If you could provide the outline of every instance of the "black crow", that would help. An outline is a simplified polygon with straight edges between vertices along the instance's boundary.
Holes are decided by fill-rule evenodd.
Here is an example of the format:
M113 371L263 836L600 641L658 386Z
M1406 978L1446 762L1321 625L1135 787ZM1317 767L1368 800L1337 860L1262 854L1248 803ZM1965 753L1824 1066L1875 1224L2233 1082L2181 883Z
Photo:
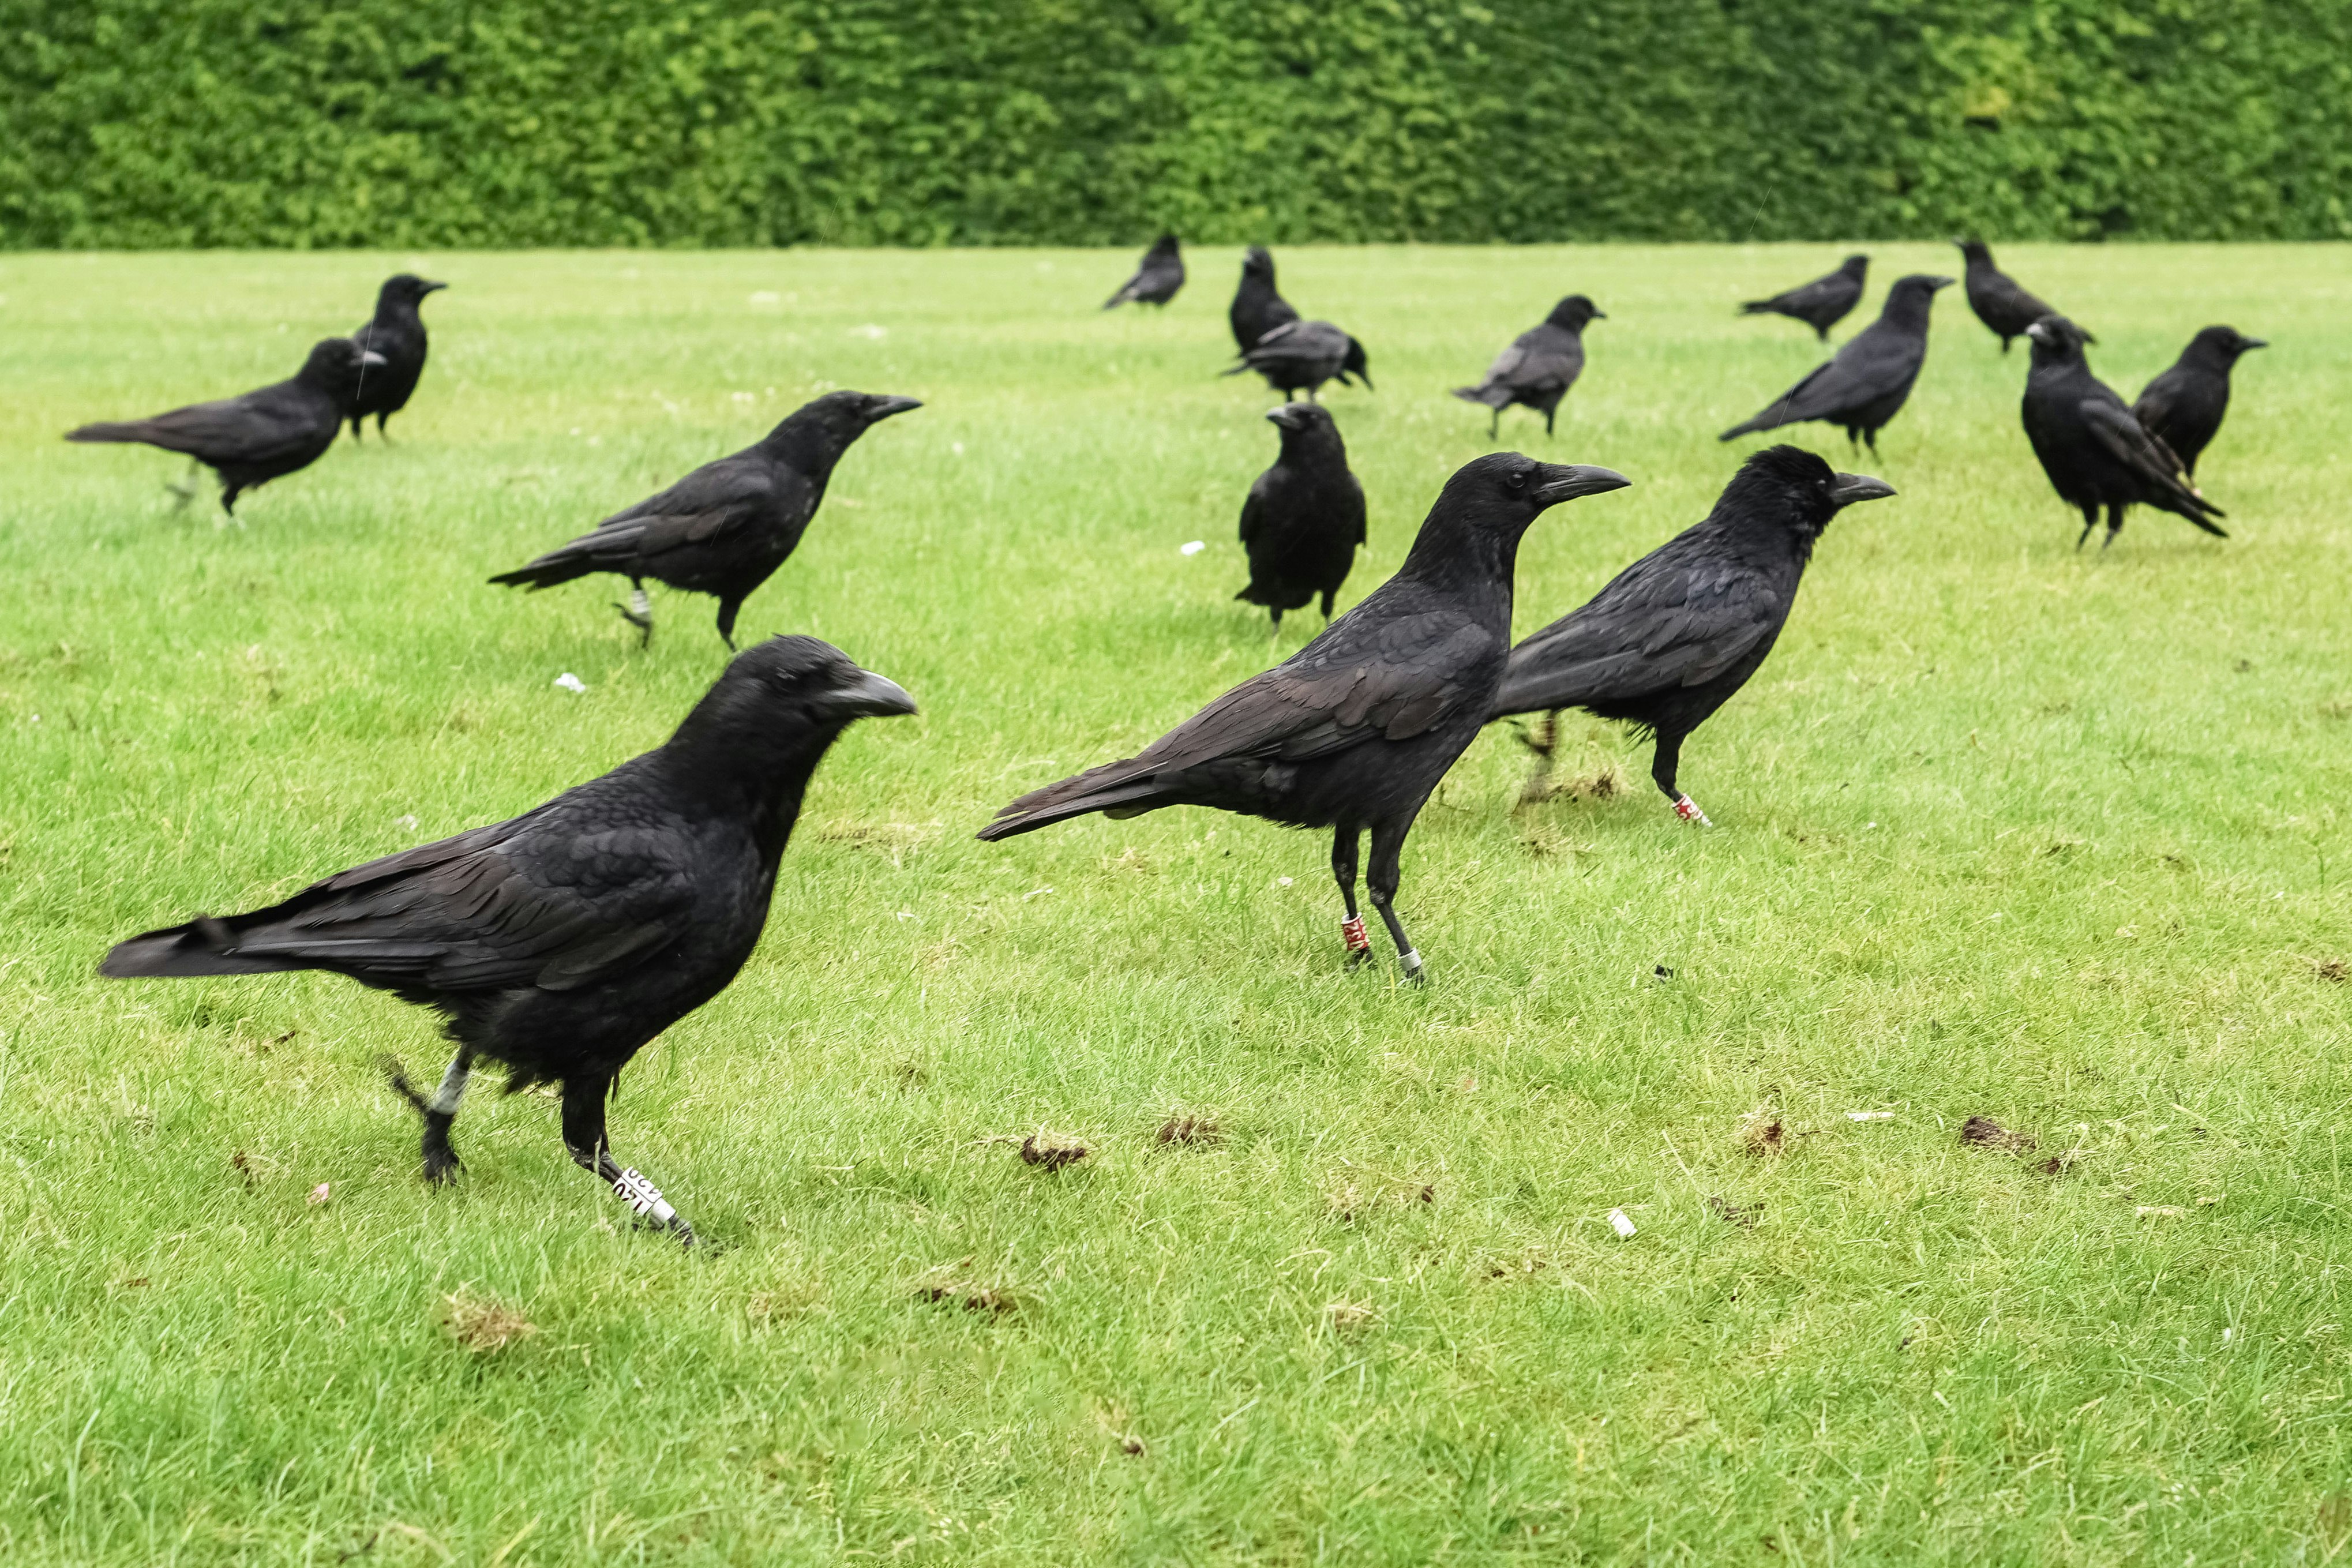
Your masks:
M754 446L697 469L677 484L602 521L596 530L489 582L540 590L602 571L625 574L633 581L631 604L616 607L649 643L653 620L645 579L718 597L717 628L731 650L733 627L741 605L793 552L822 501L832 470L845 452L874 423L922 405L909 397L837 391L804 405Z
M851 721L917 710L907 692L812 637L778 637L739 655L666 744L520 816L365 863L320 882L271 908L155 931L118 944L99 966L105 976L210 976L313 969L340 973L440 1012L457 1053L436 1092L425 1097L393 1065L394 1084L424 1116L424 1176L437 1183L459 1168L448 1131L478 1058L506 1066L509 1092L542 1081L562 1085L562 1135L572 1159L610 1184L639 1215L692 1242L694 1234L647 1180L610 1155L604 1106L616 1074L644 1045L729 985L761 936L779 863L814 769Z
M353 334L355 342L384 357L385 364L361 378L348 410L353 437L360 440L362 422L368 414L377 417L380 437L383 437L389 416L405 406L424 369L427 353L427 337L419 309L425 295L448 287L445 282L430 281L404 273L391 278L382 287L373 317Z
M978 837L995 840L1098 810L1118 820L1171 805L1210 805L1300 827L1335 829L1331 864L1348 913L1341 928L1352 967L1370 955L1355 897L1360 836L1371 832L1370 890L1410 980L1423 968L1394 910L1402 847L1422 805L1486 720L1505 668L1517 542L1547 507L1631 483L1609 468L1544 464L1511 452L1475 459L1449 479L1399 572L1286 662L1236 687L1133 758L1107 764L1025 795L1005 806Z
M1628 567L1583 606L1530 636L1511 651L1493 717L1581 708L1605 719L1630 721L1656 737L1652 776L1683 819L1706 825L1705 812L1677 786L1678 758L1683 741L1748 681L1769 655L1786 620L1818 538L1843 507L1896 493L1874 477L1835 472L1821 457L1784 444L1748 456L1706 519Z
M2265 340L2245 337L2226 325L2206 327L2196 334L2175 364L2148 383L2132 410L2144 429L2171 448L2192 480L2200 455L2217 433L2225 415L2231 394L2231 374L2236 360L2245 352L2268 346Z
M1367 390L1372 389L1365 350L1360 342L1328 321L1291 321L1274 327L1243 355L1243 363L1223 373L1225 376L1255 370L1273 390L1283 392L1286 403L1301 389L1314 402L1319 385L1337 377L1345 385L1359 377Z
M1269 331L1278 326L1299 320L1297 313L1280 295L1276 287L1275 265L1269 252L1262 247L1250 247L1245 254L1240 281L1228 314L1238 352L1244 353Z
M1234 598L1268 607L1276 634L1284 611L1303 607L1319 592L1323 617L1330 618L1334 595L1349 573L1357 549L1366 542L1366 507L1362 488L1348 466L1345 446L1330 415L1318 405L1286 403L1265 416L1280 428L1280 451L1276 462L1253 482L1240 516L1239 537L1248 554L1252 580Z
M2163 440L2149 434L2116 393L2092 375L2082 349L2087 336L2064 317L2049 315L2026 328L2032 359L2021 410L2025 432L2059 497L2082 511L2085 522L2076 548L2084 546L2103 506L2108 521L2103 550L2113 543L2130 505L2142 502L2180 515L2214 536L2229 535L2210 519L2227 515L2194 491L2181 477L2181 461Z
M1586 295L1577 294L1561 299L1543 322L1518 336L1491 364L1480 384L1455 389L1453 395L1490 407L1490 440L1498 433L1500 411L1517 403L1539 412L1545 416L1547 437L1552 434L1556 409L1580 375L1585 361L1580 334L1590 321L1607 318Z
M1723 433L1722 439L1815 419L1843 427L1851 440L1864 439L1875 454L1875 436L1903 406L1925 361L1933 294L1954 279L1914 274L1898 280L1891 289L1878 321L1846 342L1832 357L1753 418Z
M1172 233L1163 233L1144 257L1136 273L1103 304L1105 310L1127 303L1147 303L1163 307L1172 300L1185 282L1185 271L1180 252L1178 237Z
M1848 256L1837 269L1806 284L1766 300L1747 301L1740 307L1742 314L1778 313L1812 325L1822 342L1826 342L1830 328L1852 310L1864 294L1869 258L1863 253Z
M1965 259L1965 293L1973 310L1990 330L2000 339L2003 354L2008 353L2012 339L2024 334L2033 321L2053 313L2052 309L1995 267L1988 245L1980 240L1955 240Z
M243 491L305 468L326 451L340 433L342 413L362 373L380 368L385 361L348 338L329 338L317 343L294 378L234 398L184 407L144 420L86 425L67 434L69 442L142 443L181 453L214 468L221 480L223 510L233 517L235 499ZM184 502L194 490L177 488Z

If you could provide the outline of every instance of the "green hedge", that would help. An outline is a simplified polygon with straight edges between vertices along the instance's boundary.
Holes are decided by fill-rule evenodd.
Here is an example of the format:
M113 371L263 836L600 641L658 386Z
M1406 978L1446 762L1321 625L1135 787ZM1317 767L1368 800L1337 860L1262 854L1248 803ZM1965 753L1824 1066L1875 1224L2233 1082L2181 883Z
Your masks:
M1200 241L1706 239L1927 237L1971 228L2001 237L2338 238L2352 235L2352 0L1595 0L1590 4L1409 0L0 0L0 246L45 247L1135 243L1163 224Z

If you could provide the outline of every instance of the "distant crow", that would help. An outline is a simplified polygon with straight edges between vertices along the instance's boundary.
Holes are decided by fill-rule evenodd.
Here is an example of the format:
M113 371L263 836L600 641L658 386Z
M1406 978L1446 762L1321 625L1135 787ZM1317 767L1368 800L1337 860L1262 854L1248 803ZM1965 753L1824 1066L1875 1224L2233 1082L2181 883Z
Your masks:
M1263 247L1250 247L1244 256L1241 279L1228 315L1239 353L1245 353L1265 334L1280 325L1299 320L1298 314L1276 291L1274 260Z
M1707 816L1677 784L1679 752L1684 740L1746 684L1769 655L1785 623L1818 538L1843 507L1896 493L1874 477L1834 472L1820 457L1784 444L1749 456L1706 518L1623 571L1586 605L1527 638L1512 650L1493 715L1498 717L1580 707L1605 719L1629 721L1655 735L1653 778L1683 819L1706 825ZM1550 741L1539 745L1549 764Z
M1163 307L1171 300L1185 282L1185 271L1179 249L1178 237L1172 233L1163 233L1143 258L1137 272L1104 303L1104 310L1129 303L1146 303Z
M2193 479L2200 455L2216 435L2226 413L2231 393L2231 374L2237 359L2245 352L2268 346L2266 341L2243 336L2229 326L2209 326L2196 334L2175 364L2148 383L2132 411L2147 432L2165 442L2180 459L2185 472Z
M1996 268L1987 244L1980 240L1955 240L1965 259L1965 292L1971 308L1984 324L2000 339L2003 354L2008 353L2012 339L2024 334L2032 322L2053 312L2050 307Z
M384 356L385 365L361 379L348 411L353 437L360 440L362 418L375 415L381 437L390 416L406 405L425 364L428 341L419 309L425 295L448 287L445 282L428 281L404 272L383 284L373 318L352 335L362 346Z
M1281 429L1279 457L1252 485L1241 513L1239 534L1248 554L1252 580L1234 598L1269 607L1276 632L1286 610L1301 608L1319 592L1323 617L1330 618L1334 595L1349 573L1358 548L1366 541L1366 504L1361 486L1348 466L1346 447L1329 414L1318 405L1286 403L1265 416Z
M718 631L732 650L732 630L741 605L793 552L819 506L836 462L872 424L922 405L915 398L837 391L804 405L752 447L697 469L672 487L604 520L594 531L489 582L538 591L601 571L625 574L633 583L631 604L620 612L649 642L653 621L645 579L719 598Z
M1812 281L1766 300L1747 301L1740 307L1742 314L1776 313L1798 320L1814 327L1821 341L1826 343L1830 328L1852 310L1864 294L1869 258L1864 253L1848 256L1837 269Z
M144 420L85 425L68 434L67 440L89 443L142 443L186 455L215 470L222 483L223 510L233 517L235 500L241 492L305 468L329 448L340 432L342 413L362 374L383 366L383 356L362 349L350 338L329 338L313 346L301 370L291 379L231 399L187 406ZM184 503L193 489L179 490Z
M1490 407L1490 440L1497 435L1500 412L1516 403L1543 414L1547 437L1552 434L1556 409L1580 374L1585 360L1580 333L1591 320L1607 318L1588 297L1578 293L1559 300L1546 321L1520 335L1492 363L1480 384L1455 389L1453 395Z
M1830 362L1819 367L1755 417L1723 433L1720 440L1813 419L1845 428L1850 442L1862 437L1875 452L1875 436L1903 407L1924 363L1934 292L1954 282L1948 278L1914 274L1898 280L1890 291L1879 319L1840 348Z
M270 908L154 931L116 945L99 968L110 977L231 975L312 969L342 974L439 1012L457 1051L436 1092L425 1097L393 1066L394 1084L424 1116L424 1176L438 1183L460 1168L447 1134L478 1058L505 1065L509 1092L544 1081L562 1085L562 1134L572 1159L601 1178L638 1214L691 1244L695 1235L647 1180L612 1159L604 1108L616 1074L646 1043L727 987L754 949L765 923L779 863L813 773L829 746L855 719L916 711L906 691L811 637L775 637L739 656L666 744L519 817L383 858L335 875Z
M1243 357L1243 363L1222 374L1231 375L1252 370L1261 374L1272 390L1283 392L1286 403L1301 389L1313 402L1321 384L1335 378L1344 384L1360 378L1367 390L1372 389L1366 352L1359 341L1328 321L1291 321L1270 329Z
M2102 549L2111 545L2131 504L2145 503L2180 515L2213 536L2228 537L2226 531L2209 520L2227 514L2198 495L2181 477L2181 462L2169 447L2147 430L2117 394L2092 375L2082 350L2086 335L2063 317L2050 315L2027 328L2032 361L2021 409L2030 442L2061 499L2080 510L2085 521L2076 547L2084 545L2102 507L2106 510L2107 531Z
M994 840L1097 811L1118 820L1170 805L1209 805L1301 827L1335 829L1332 866L1348 912L1342 929L1351 967L1370 955L1355 900L1359 840L1367 828L1372 836L1370 889L1410 980L1423 968L1394 910L1402 847L1419 810L1490 712L1507 655L1515 560L1521 534L1548 506L1622 487L1631 482L1609 469L1541 464L1514 452L1476 458L1449 479L1399 572L1286 662L1236 687L1133 758L1107 764L1025 795L1008 805L978 837Z

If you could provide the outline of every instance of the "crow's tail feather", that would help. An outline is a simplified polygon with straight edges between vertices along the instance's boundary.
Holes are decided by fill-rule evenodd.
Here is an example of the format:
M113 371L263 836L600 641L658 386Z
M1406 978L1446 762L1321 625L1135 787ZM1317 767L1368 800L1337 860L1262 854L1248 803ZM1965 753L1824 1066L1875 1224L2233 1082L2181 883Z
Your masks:
M243 954L229 951L236 935L225 921L210 917L202 917L185 925L148 932L117 944L100 963L98 973L106 977L184 977L271 973L307 967L299 962Z
M1499 410L1508 405L1511 396L1510 389L1501 384L1454 388L1452 395L1462 399Z

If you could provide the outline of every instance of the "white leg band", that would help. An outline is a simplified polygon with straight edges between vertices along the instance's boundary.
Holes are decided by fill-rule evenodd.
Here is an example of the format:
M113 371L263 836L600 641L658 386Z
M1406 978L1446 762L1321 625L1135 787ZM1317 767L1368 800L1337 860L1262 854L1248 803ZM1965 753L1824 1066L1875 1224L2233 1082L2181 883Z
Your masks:
M624 1170L614 1184L614 1193L638 1215L666 1225L676 1218L676 1212L648 1179L633 1168Z

